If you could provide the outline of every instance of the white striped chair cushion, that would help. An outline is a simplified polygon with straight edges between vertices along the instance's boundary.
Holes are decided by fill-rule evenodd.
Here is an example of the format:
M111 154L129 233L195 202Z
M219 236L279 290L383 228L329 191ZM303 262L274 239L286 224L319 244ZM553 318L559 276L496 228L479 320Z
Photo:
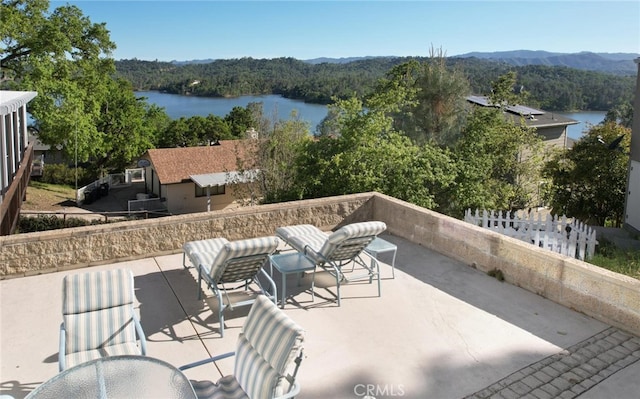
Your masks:
M250 311L238 340L234 374L244 391L252 398L269 398L282 395L285 389L285 372L301 348L304 338L304 330L293 321L264 295L258 296Z
M345 240L352 239L363 238L361 245L358 245L358 239L354 241L356 254L360 252L371 241L379 234L386 230L386 223L377 221L354 223L342 227L328 236L326 241L322 247L316 252L325 257L330 258L347 259L354 255L350 255L346 253L342 255L334 254L335 249L342 244ZM357 247L362 247L359 252Z
M250 399L244 391L237 380L232 374L221 378L215 383L208 381L198 381L190 380L198 399Z
M66 368L82 361L100 357L105 354L140 354L141 350L137 346L133 307L135 299L133 273L129 270L123 269L111 270L78 274L66 276L63 280L63 319L65 331L65 354L58 354L67 358Z
M140 349L134 341L125 343L84 351L72 353L65 355L66 360L65 365L66 369L85 362L107 356L130 355L140 355Z
M346 260L351 258L361 252L368 243L379 234L386 230L386 223L377 221L353 223L341 228L330 234L324 232L312 225L300 225L281 227L276 229L276 235L282 238L293 248L299 252L306 253L315 263L320 263L326 260ZM338 247L347 239L353 239L354 241L350 247L335 252ZM362 237L361 243L356 239Z
M282 373L294 358L301 347L304 337L304 330L298 325L265 296L261 295L256 298L244 325L242 333L255 349L277 372Z
M112 307L131 304L135 302L133 275L130 270L122 269L111 270L78 274L65 276L63 280L63 307L62 311L63 315L79 313Z
M320 263L323 261L317 255L317 253L322 247L327 240L328 234L312 225L306 224L304 225L299 225L280 227L276 229L276 235L280 237L295 250L302 253L306 253L315 263ZM307 247L312 250L310 252Z
M116 307L95 311L76 314L69 314L63 316L66 333L66 343L65 350L67 354L77 352L100 348L113 345L121 344L127 342L136 342L136 336L135 325L133 319L133 308L128 305Z
M217 254L209 253L194 253L194 256L200 263L205 270L210 276L213 281L220 281L220 278L225 271L225 265L227 261L238 258L262 254L264 255L264 260L277 249L279 241L277 237L273 236L269 236L251 239L239 240L227 243L223 246ZM203 259L207 259L212 258L211 262L205 263Z
M183 245L183 250L185 254L189 257L196 269L199 265L192 260L192 255L194 252L211 253L217 253L225 244L229 242L226 238L211 238L213 239L208 239L192 241L188 242Z
M277 388L281 383L281 375L275 370L254 350L249 342L240 335L236 349L236 358L234 370L234 376L243 390L251 398L272 398L279 395L275 393Z
M308 224L302 224L300 225L286 226L282 227L278 227L275 232L276 236L281 238L288 243L291 238L296 237L320 236L326 238L327 234L315 226Z

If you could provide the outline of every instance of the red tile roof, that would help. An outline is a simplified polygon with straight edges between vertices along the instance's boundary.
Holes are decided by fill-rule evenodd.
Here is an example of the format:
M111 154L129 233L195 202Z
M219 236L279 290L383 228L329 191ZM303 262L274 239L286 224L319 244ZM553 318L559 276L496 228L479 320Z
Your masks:
M172 184L190 180L189 175L229 172L238 170L238 158L245 159L246 155L251 146L247 145L253 140L221 140L219 145L196 147L149 149L146 156L151 162L161 184Z

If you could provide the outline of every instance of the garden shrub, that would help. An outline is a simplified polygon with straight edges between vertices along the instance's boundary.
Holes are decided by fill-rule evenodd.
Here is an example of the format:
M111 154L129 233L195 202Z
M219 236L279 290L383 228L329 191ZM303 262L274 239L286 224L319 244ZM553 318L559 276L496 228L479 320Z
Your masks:
M71 186L75 186L76 180L76 169L63 164L46 164L43 170L43 175L40 180L45 183L57 184ZM79 166L77 170L78 176L78 184L80 188L92 182L97 179L91 172Z
M35 217L29 217L21 216L18 223L18 227L16 233L25 233L42 231L59 229L83 226L99 224L103 224L105 222L98 220L91 221L79 218L71 217L66 219L53 215L39 215Z

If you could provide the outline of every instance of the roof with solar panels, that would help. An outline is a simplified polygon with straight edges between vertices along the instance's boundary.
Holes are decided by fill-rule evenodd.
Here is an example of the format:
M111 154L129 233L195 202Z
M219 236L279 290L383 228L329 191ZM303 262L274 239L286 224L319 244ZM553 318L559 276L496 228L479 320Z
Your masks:
M549 112L521 105L508 105L503 107L503 111L514 119L515 122L524 121L528 127L534 127L538 128L542 127L563 126L578 124L579 122L575 120L559 115L553 112ZM499 107L499 105L493 105L487 96L477 96L473 95L466 97L467 101L473 104L486 107Z

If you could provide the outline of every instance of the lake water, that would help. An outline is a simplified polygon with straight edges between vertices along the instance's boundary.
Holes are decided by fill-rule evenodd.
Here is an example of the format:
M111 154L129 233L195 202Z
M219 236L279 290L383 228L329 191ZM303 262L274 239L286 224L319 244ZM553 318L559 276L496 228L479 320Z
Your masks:
M568 126L567 134L571 139L579 140L582 136L585 130L588 130L590 126L599 124L603 121L607 113L603 111L584 111L582 112L568 113L556 112L556 114L570 118L580 122L580 123L576 125L572 125Z
M250 96L245 96L230 98L215 98L187 96L163 93L155 91L141 91L135 93L137 97L147 97L147 101L165 109L166 113L173 119L179 119L180 117L207 116L211 114L221 117L226 116L235 106L245 107L250 103L262 102L264 115L270 119L276 118L284 120L289 119L292 111L296 110L300 118L310 123L312 132L314 132L317 125L326 117L328 110L326 105L311 104L296 100L288 99L278 95Z
M245 107L251 102L262 102L265 116L272 118L275 114L278 119L288 119L293 110L297 111L301 119L310 123L312 132L315 132L315 127L326 117L328 110L326 105L311 104L296 100L288 99L278 95L248 96L229 98L215 98L187 96L163 93L155 91L136 92L136 97L147 97L147 101L165 109L165 111L171 118L176 119L183 117L214 115L224 117L236 106ZM596 125L603 121L606 113L602 111L585 111L581 112L567 113L557 112L557 114L579 121L579 124L568 126L568 137L578 140L589 125Z

